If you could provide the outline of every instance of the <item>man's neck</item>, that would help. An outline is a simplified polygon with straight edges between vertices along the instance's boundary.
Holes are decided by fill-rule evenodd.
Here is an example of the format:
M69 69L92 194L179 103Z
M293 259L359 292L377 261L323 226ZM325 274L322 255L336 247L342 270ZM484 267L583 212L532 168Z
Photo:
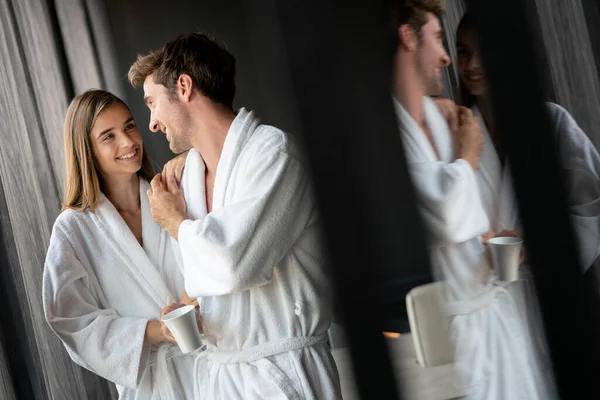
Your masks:
M216 170L224 145L226 138L232 123L235 118L234 112L223 106L215 106L206 108L199 113L203 118L196 118L194 131L199 133L192 142L192 146L202 157L205 163L206 169L206 174L214 174Z
M424 98L427 94L425 88L420 82L420 78L415 69L411 60L406 60L396 57L394 84L394 96L400 103L421 129L431 146L438 159L441 159L440 155L436 146L433 135L428 126L425 115Z
M139 210L140 208L139 178L137 174L132 174L130 175L117 175L103 176L103 186L102 191L109 200L119 212L126 212L133 213Z
M415 121L422 128L426 126L424 106L423 99L426 95L424 88L420 83L420 79L414 70L410 65L396 65L395 69L394 84L394 96L408 113ZM403 61L397 61L398 64Z

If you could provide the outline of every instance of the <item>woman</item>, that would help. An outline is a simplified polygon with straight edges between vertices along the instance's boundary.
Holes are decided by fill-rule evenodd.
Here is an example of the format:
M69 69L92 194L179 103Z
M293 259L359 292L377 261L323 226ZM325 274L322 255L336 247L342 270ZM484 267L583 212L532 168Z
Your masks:
M519 225L517 207L513 193L510 173L505 162L506 157L498 133L496 132L490 97L485 74L479 54L476 31L472 14L466 13L460 21L457 31L457 41L458 71L460 79L460 101L463 105L472 109L474 115L478 116L483 123L481 127L485 142L480 161L479 182L480 192L491 223L491 232L498 232L505 230L520 230ZM566 172L568 203L572 219L579 237L580 253L583 268L587 269L597 260L600 253L600 157L592 143L565 109L553 103L546 103L556 136L561 165Z
M64 142L67 178L63 210L54 224L43 275L43 296L46 319L54 332L61 340L74 362L116 384L120 399L193 399L196 379L194 368L200 359L199 352L183 355L170 337L165 336L158 317L164 306L183 297L182 302L190 302L184 291L183 276L176 266L169 236L153 221L146 192L153 175L151 163L143 148L141 135L125 103L110 93L99 90L90 90L75 98L68 108L64 126Z

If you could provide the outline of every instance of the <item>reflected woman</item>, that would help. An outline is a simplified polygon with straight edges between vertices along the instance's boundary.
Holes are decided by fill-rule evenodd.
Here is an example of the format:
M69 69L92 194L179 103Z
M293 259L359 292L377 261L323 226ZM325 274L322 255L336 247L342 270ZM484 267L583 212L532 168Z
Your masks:
M490 231L486 237L521 234L521 228L510 173L500 135L496 128L486 74L480 55L478 39L473 15L467 12L460 21L457 31L457 67L460 80L460 101L463 106L469 107L480 122L484 143L477 175L479 192L490 223ZM560 161L566 177L569 211L579 238L581 261L586 269L596 261L600 252L600 157L589 139L566 110L553 103L546 103L560 154ZM543 334L540 328L539 312L532 287L524 283L522 296L513 296L529 327L521 337L528 353L526 357L521 354L513 354L514 364L500 374L504 380L503 385L507 388L516 386L509 381L510 370L517 370L517 361L521 362L522 370L528 369L535 389L526 398L550 399L554 397L552 375ZM457 118L451 116L455 105L440 102L442 110L448 119ZM481 368L491 365L493 359L487 359L471 360L473 365L482 361Z
M152 219L146 191L154 174L150 161L144 150L140 133L130 111L123 101L112 94L101 90L90 90L75 98L68 108L64 126L64 146L66 162L66 187L63 208L54 225L45 263L43 278L43 298L46 319L54 332L60 339L74 362L117 385L120 399L196 399L194 367L199 367L201 353L183 354L161 328L159 314L166 305L175 301L192 302L185 294L183 276L176 266L169 236Z
M485 71L479 54L478 39L472 14L467 12L460 21L457 31L457 64L460 81L460 101L463 105L471 108L474 115L479 117L485 142L480 161L479 182L479 190L491 224L491 235L506 230L520 231L517 206L513 192L509 169L505 165L506 156L495 124ZM600 157L594 146L569 113L559 105L548 102L547 107L554 131L561 164L567 179L567 199L570 213L578 235L582 265L587 270L600 256Z

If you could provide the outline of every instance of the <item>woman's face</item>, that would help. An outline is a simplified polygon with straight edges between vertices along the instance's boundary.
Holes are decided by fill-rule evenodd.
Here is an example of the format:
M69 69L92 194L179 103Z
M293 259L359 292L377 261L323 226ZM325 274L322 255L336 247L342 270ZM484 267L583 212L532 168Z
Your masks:
M99 114L90 132L90 139L95 160L96 166L104 177L119 175L128 175L135 174L141 168L143 151L141 134L137 128L135 122L128 109L123 104L115 103L108 107Z
M483 95L487 89L487 84L486 79L478 49L479 45L473 29L467 28L460 30L457 37L457 42L458 72L462 83L470 94L476 96Z

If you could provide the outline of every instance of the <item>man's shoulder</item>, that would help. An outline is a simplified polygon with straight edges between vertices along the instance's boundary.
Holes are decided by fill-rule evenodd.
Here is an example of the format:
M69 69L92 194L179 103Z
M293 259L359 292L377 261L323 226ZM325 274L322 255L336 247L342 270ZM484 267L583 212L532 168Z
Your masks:
M250 150L266 154L274 154L284 152L292 155L296 155L297 149L296 141L292 135L276 127L270 125L262 124L257 127L257 128L248 144Z

